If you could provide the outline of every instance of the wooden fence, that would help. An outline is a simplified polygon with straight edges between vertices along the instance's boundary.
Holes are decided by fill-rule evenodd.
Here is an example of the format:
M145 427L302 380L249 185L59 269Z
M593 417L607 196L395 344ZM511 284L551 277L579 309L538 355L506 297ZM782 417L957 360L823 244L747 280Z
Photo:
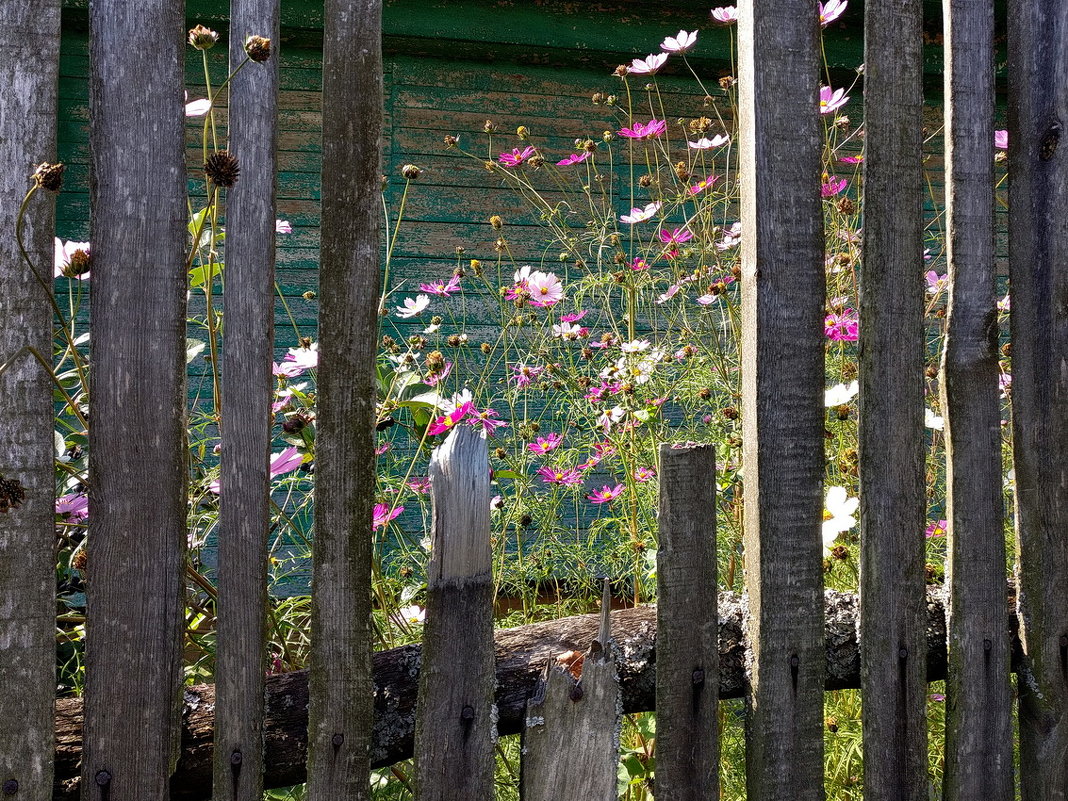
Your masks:
M107 801L206 797L205 752L217 799L259 799L267 783L306 778L311 801L369 798L369 768L415 752L419 799L491 797L494 737L523 729L523 798L614 798L620 712L655 706L660 716L656 798L705 799L718 796L717 698L744 692L748 699L747 788L751 799L823 799L823 693L826 686L862 686L865 799L928 799L925 696L939 650L928 642L941 613L924 591L923 328L921 166L921 4L871 0L866 4L864 222L860 343L861 606L859 644L846 633L829 649L826 632L854 619L821 584L824 250L820 190L816 0L748 0L739 10L743 215L745 540L748 596L744 652L740 622L716 605L712 452L700 445L662 447L655 704L630 667L650 638L620 624L650 620L641 609L556 625L538 643L499 631L494 671L485 444L468 429L455 432L435 456L433 551L424 646L371 656L369 597L378 272L378 162L381 108L380 0L327 0L325 5L320 353L311 672L263 681L268 431L262 411L269 395L275 81L234 81L229 145L243 164L243 180L229 197L231 279L244 288L226 292L227 337L219 585L219 684L180 699L185 515L184 403L185 229L180 1L92 3L92 450L87 673L82 732L76 702L61 702L54 730L51 394L32 352L48 350L51 308L12 239L27 173L54 154L59 1L9 0L0 36L0 61L14 74L0 94L0 357L9 424L0 428L0 465L10 501L25 500L0 516L0 789L5 797L38 801L55 796ZM1068 791L1068 163L1058 146L1068 94L1068 0L1043 0L1009 9L1010 199L1017 612L1010 614L1004 564L993 254L993 0L945 0L947 216L951 298L941 380L948 446L949 536L945 798L1002 801L1064 798ZM278 35L278 0L233 0L234 59L245 31ZM51 209L42 189L32 199L22 240L35 263L50 264ZM1014 781L1010 662L1016 629L1020 769ZM585 649L583 664L555 660L566 641ZM279 741L280 708L300 709ZM837 673L843 646L860 662ZM408 692L420 667L418 709Z

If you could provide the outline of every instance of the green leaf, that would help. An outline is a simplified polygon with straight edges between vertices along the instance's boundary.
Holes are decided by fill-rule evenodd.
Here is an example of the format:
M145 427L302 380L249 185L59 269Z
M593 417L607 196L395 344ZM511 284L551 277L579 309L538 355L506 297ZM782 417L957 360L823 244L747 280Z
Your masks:
M495 470L493 473L493 478L496 479L505 478L515 480L521 480L526 479L524 475L518 472L511 470Z
M206 347L206 343L201 340L193 338L187 338L186 343L186 365L190 364Z
M210 274L213 282L221 278L224 264L213 262L209 264L196 266L189 271L190 284L192 288L201 288L206 282Z

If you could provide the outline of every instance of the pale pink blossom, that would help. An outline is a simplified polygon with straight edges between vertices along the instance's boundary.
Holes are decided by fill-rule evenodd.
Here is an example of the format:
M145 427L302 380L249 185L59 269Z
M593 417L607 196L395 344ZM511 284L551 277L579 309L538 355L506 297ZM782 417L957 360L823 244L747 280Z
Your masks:
M731 24L737 22L738 16L738 9L734 6L728 6L726 7L718 7L712 10L711 15L716 21L722 24Z
M1007 150L1008 146L1008 130L996 130L994 133L994 145L996 149Z
M309 347L293 348L289 349L284 361L293 363L303 369L315 369L318 365L318 343L312 343Z
M71 260L80 251L87 258L90 253L90 244L86 242L64 241L56 237L54 241L54 277L60 277L65 276L82 280L89 279L89 270L77 275L71 275Z
M640 483L644 483L647 482L656 476L656 472L654 468L650 467L637 467L633 474L635 480Z
M645 59L634 59L629 68L629 72L633 74L654 74L661 68L668 58L668 53L649 54Z
M689 194L696 195L713 186L718 179L718 176L714 175L710 175L694 184L689 187Z
M561 323L552 325L552 332L554 337L569 340L576 340L584 337L588 335L588 329L571 323Z
M948 274L939 275L936 271L932 270L925 273L925 279L927 286L927 293L934 295L938 295L948 284Z
M821 86L819 96L819 106L821 114L829 114L834 112L841 108L850 98L844 94L845 90L841 88L834 90L830 87L826 86Z
M75 523L83 521L88 518L88 497L82 493L69 494L58 497L55 502L55 514L62 515L65 521L71 523Z
M276 219L276 225L275 230L276 234L292 234L292 227L290 222L286 220Z
M509 377L509 381L514 381L517 388L523 388L527 386L543 372L544 368L539 366L527 365L520 363L512 364L511 368L513 375Z
M688 32L684 30L680 30L677 35L666 37L660 46L663 51L670 53L683 53L689 51L696 44L697 36L697 31Z
M848 4L847 0L828 0L827 3L819 3L819 17L821 25L825 26L839 18L844 12Z
M706 150L724 145L730 142L730 137L725 135L716 135L711 139L703 137L696 141L688 141L687 143L690 149Z
M715 243L718 250L723 251L727 250L739 244L741 240L741 222L734 222L730 228L723 228L723 238Z
M439 280L429 283L420 284L419 289L425 292L444 297L447 297L460 289L460 278L456 275L452 275L448 281L443 280Z
M185 116L190 117L204 116L212 108L212 103L210 99L197 99L199 100L190 101L185 103ZM185 92L185 99L188 101L188 92Z
M622 223L633 224L639 223L649 219L656 215L662 204L659 202L651 202L643 208L633 208L629 215L621 215L619 219Z
M531 274L528 283L528 290L530 294L530 302L533 307L548 307L560 301L563 297L563 286L556 274L537 271Z

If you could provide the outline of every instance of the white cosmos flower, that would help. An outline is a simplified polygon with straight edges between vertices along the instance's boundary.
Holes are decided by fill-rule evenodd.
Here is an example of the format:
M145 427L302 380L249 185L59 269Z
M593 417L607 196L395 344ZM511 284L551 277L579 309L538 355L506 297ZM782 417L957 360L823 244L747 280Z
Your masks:
M859 382L855 380L848 385L841 383L837 384L825 391L825 406L830 407L839 406L847 403L855 397L859 391Z
M687 141L689 148L704 150L709 149L727 144L730 140L730 136L720 135L716 135L711 140L706 137L703 137L696 141Z
M636 208L631 209L630 215L620 215L620 221L629 224L633 224L645 221L654 216L660 208L662 204L659 202L651 202L642 209Z
M643 352L649 349L651 343L647 340L641 339L638 339L627 342L621 344L621 351L624 353L636 353Z
M404 298L402 306L397 307L396 316L402 318L410 318L419 314L427 308L430 302L429 296L425 294L420 294L413 298Z
M697 38L697 30L689 33L681 29L675 37L667 36L660 46L663 51L670 53L682 53L688 51L695 45Z
M925 417L924 422L926 427L935 430L942 431L944 428L944 417L937 415L930 409L925 407Z
M403 606L396 612L402 620L409 625L420 625L424 623L425 619L425 610L417 605Z
M829 552L830 547L840 534L850 530L856 525L857 521L854 515L859 505L859 498L848 498L846 488L839 486L832 486L827 490L825 504L824 520L822 526L822 536L825 552Z

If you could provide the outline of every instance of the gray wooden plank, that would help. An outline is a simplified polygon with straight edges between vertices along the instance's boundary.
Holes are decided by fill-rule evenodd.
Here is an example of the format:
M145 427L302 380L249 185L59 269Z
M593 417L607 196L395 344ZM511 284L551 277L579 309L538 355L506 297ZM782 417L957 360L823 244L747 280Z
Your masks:
M562 798L582 798L597 801L615 801L622 707L616 647L611 635L610 594L606 579L603 593L599 633L579 662L565 665L550 656L535 694L528 701L522 737L520 795L521 801L555 801ZM554 656L574 657L573 651Z
M495 675L493 627L494 599L490 537L490 491L488 449L483 434L467 426L455 429L433 453L429 470L432 498L431 548L418 704L416 714L415 755L416 798L422 801L493 797L495 764L493 749L496 738Z
M1036 3L1013 3L1009 15L1009 265L1011 293L1013 439L1019 623L1023 657L1018 675L1021 796L1025 801L1065 797L1068 792L1068 541L1068 496L1068 373L1065 369L1068 340L1065 312L1068 283L1068 164L1058 142L1064 137L1064 115L1068 97L1068 1L1048 0Z
M371 527L375 485L374 428L376 391L374 376L380 285L380 174L383 100L381 42L381 0L326 0L323 63L323 149L320 289L317 459L315 508L316 528L312 594L312 640L309 722L308 795L310 801L369 798L369 753L372 725L371 642L370 619Z
M865 799L927 799L926 706L924 618L924 527L926 507L924 472L923 196L921 178L922 136L922 2L876 0L865 5L865 129L863 261L860 274L860 388L859 413L863 714Z
M222 301L226 328L223 348L220 525L218 568L216 683L217 701L213 777L215 798L236 801L261 801L263 792L263 728L266 662L267 546L269 524L271 419L268 413L274 386L272 371L273 341L278 52L262 63L247 60L243 44L248 34L268 37L276 50L279 40L279 0L231 0L230 70L238 70L229 84L229 151L238 161L242 174L227 194L226 290Z
M1009 801L1013 798L1013 751L1009 671L1010 639L1005 612L1007 606L1001 454L994 245L994 158L993 135L994 95L993 0L944 0L946 51L946 215L948 222L947 255L950 283L941 386L947 455L949 620L947 703L943 798L947 801L978 799Z
M91 56L92 249L91 338L90 453L89 583L87 618L85 751L82 769L82 799L114 801L150 801L168 798L168 779L178 752L186 505L185 422L186 177L183 148L184 118L181 107L184 49L183 2L155 0L134 5L114 0L101 0L90 8Z
M823 461L824 317L823 214L819 193L821 144L818 97L819 27L815 5L804 0L748 0L740 5L739 35L740 143L742 195L743 413L746 584L749 592L749 632L752 664L750 706L747 718L747 798L752 799L823 799L823 623L821 526Z
M719 723L718 718L719 656L715 500L715 447L710 445L660 445L659 535L657 550L657 641L656 706L657 713L656 794L661 801L701 801L719 796Z
M0 29L0 61L6 68L5 89L0 95L0 193L0 229L8 233L0 241L0 272L6 288L0 295L0 363L7 367L0 376L0 394L16 423L0 429L0 475L6 483L0 490L0 641L0 719L14 724L0 727L0 785L3 793L32 801L50 799L53 768L53 712L55 689L55 603L53 429L52 394L48 372L25 348L33 348L45 359L50 358L52 338L51 294L55 192L39 188L24 209L20 238L34 267L26 263L14 236L24 198L34 182L28 178L38 164L55 162L57 91L60 37L60 3L17 1L5 4L5 24Z

